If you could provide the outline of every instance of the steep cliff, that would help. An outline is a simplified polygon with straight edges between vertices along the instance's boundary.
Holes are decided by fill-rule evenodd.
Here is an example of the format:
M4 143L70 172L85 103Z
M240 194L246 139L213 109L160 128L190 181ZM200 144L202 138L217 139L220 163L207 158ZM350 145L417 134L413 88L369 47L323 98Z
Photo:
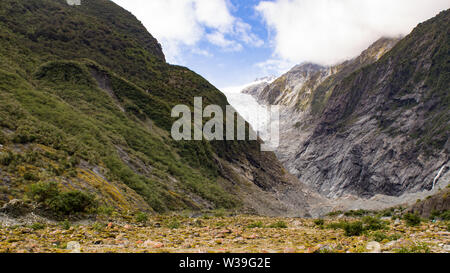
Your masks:
M439 171L448 172L450 110L449 105L450 86L449 73L449 25L450 11L448 10L420 25L409 35L401 40L384 38L379 40L357 58L336 66L326 68L311 64L300 65L278 79L256 95L262 103L282 105L281 129L282 133L281 145L276 153L287 169L301 180L329 197L340 197L349 194L361 197L372 197L378 194L398 196L404 193L430 190ZM449 183L438 179L435 183Z

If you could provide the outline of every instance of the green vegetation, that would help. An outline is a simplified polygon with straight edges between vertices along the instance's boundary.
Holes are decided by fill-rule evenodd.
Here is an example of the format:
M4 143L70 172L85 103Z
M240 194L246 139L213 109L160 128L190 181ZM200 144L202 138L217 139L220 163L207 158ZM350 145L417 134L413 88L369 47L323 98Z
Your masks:
M429 246L425 243L414 243L413 245L408 247L409 246L402 247L398 249L394 249L394 252L397 253L430 253L431 251Z
M391 235L384 233L386 232L378 231L377 231L373 233L372 232L371 236L374 240L378 242L389 241L395 241L401 238L401 235L399 234L389 234Z
M91 190L101 200L99 205L125 211L134 209L137 197L129 198L129 191L137 193L151 210L158 212L188 209L197 210L202 209L194 200L203 200L218 209L237 209L242 205L234 196L226 192L218 182L222 178L217 160L235 161L241 157L257 164L270 164L259 152L259 143L252 141L185 141L175 142L169 136L172 123L171 109L174 105L183 104L193 107L193 96L204 97L204 104L216 104L224 107L228 104L225 96L200 76L185 68L167 64L158 43L133 16L110 1L92 0L76 8L68 6L64 1L38 0L22 1L4 0L0 8L0 94L0 144L6 144L5 151L0 152L0 163L12 177L19 169L32 168L13 180L24 186L40 181L70 181L61 186L70 188L68 184L78 187L88 184L94 187L92 179L105 179ZM63 200L53 202L55 209L71 213L64 203L84 197L72 194L63 194ZM101 178L84 175L95 168L102 169ZM29 151L18 152L7 145L15 143L22 147L29 147ZM22 198L23 188L18 187L14 198Z
M435 219L439 220L450 221L450 210L439 211L433 210L431 214L430 219Z
M259 221L252 223L248 225L247 224L247 228L251 229L254 228L264 228L264 226L263 222Z
M70 215L78 213L88 212L88 211L96 208L97 204L93 196L80 191L61 192L58 187L58 184L55 182L42 182L35 184L31 185L29 193L29 197L34 201L40 203L50 209L57 214Z
M59 223L60 227L65 230L69 230L71 226L71 222L67 219L65 219L65 220Z
M143 224L147 223L148 219L148 215L147 214L142 212L138 212L135 216L136 223L137 222Z
M267 228L280 229L284 229L288 228L288 224L284 221L277 221L277 222L266 225L261 221L257 221L247 225L246 228L250 229L261 228Z
M365 232L374 231L385 229L387 229L387 223L383 221L376 217L366 216L360 221L349 221L351 222L345 221L333 222L326 225L326 228L333 229L344 229L346 236L359 236Z
M337 211L334 211L327 214L327 216L332 217L337 216L343 214L343 211L339 211L341 210Z
M31 229L36 230L40 230L45 229L46 225L45 227L45 224L37 222L35 223L33 223L30 227Z
M323 227L325 223L325 221L323 219L316 219L315 221L314 219L314 223L316 226Z
M383 221L378 218L370 216L367 216L363 218L362 221L364 225L364 230L370 230L374 231L384 229L386 229L387 225L387 223Z
M173 229L177 229L181 227L182 225L180 221L176 219L175 219L171 221L167 224L167 226L168 228Z
M369 211L360 209L361 210L351 210L344 213L345 216L350 217L361 217L366 215L370 213Z
M364 230L363 223L359 221L354 222L346 223L343 227L346 236L357 236L361 235Z
M271 224L267 227L272 228L277 228L279 229L282 228L280 229L284 228L288 228L288 226L286 222L282 221L278 221L278 222Z
M419 215L411 213L406 213L403 217L403 218L408 226L418 226L421 222L422 221Z
M100 215L112 216L115 212L115 209L113 207L107 206L99 206L97 209L97 213Z
M103 223L99 222L96 222L92 224L92 228L97 231L99 232L103 231L106 227L107 226Z

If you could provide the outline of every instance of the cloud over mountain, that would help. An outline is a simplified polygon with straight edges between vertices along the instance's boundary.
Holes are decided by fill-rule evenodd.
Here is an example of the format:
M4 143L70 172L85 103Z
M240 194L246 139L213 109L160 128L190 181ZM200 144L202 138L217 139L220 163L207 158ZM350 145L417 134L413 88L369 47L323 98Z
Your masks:
M418 0L295 0L278 0L274 1L261 1L256 8L272 32L272 42L274 49L274 59L281 59L296 63L307 61L328 65L357 56L365 48L382 36L394 36L407 34L419 23L435 15L442 10L450 8L450 0L432 0L426 1Z
M149 31L161 42L169 61L176 61L182 55L182 51L187 47L194 53L197 52L204 56L212 54L202 49L198 48L197 44L203 40L226 51L242 51L243 45L256 46L261 46L264 42L251 32L251 26L240 19L235 17L231 13L231 3L226 0L153 0L149 1L145 0L112 0L130 11L139 18Z

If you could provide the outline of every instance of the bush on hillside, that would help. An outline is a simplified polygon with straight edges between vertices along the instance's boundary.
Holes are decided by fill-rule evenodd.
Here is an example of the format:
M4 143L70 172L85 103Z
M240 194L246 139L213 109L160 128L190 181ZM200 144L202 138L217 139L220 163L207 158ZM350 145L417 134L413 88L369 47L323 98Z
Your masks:
M37 202L43 205L58 214L70 215L78 213L88 212L89 210L97 207L97 203L93 195L78 191L61 192L58 187L58 184L55 182L41 182L31 185L29 192L29 196L32 200Z

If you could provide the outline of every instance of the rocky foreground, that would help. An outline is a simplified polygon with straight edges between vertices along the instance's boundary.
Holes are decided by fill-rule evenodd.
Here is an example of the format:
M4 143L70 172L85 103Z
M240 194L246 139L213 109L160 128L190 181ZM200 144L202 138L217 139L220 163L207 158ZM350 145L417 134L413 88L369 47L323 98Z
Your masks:
M35 223L30 225L0 227L0 252L29 253L79 253L195 253L357 253L371 252L406 253L450 253L450 235L448 221L423 221L412 226L408 221L386 217L381 218L371 217L360 218L341 215L320 220L293 218L270 218L251 216L238 216L206 215L193 217L174 215L146 217L142 215L132 224L127 224L117 221L101 220L78 223L63 222L48 224Z

